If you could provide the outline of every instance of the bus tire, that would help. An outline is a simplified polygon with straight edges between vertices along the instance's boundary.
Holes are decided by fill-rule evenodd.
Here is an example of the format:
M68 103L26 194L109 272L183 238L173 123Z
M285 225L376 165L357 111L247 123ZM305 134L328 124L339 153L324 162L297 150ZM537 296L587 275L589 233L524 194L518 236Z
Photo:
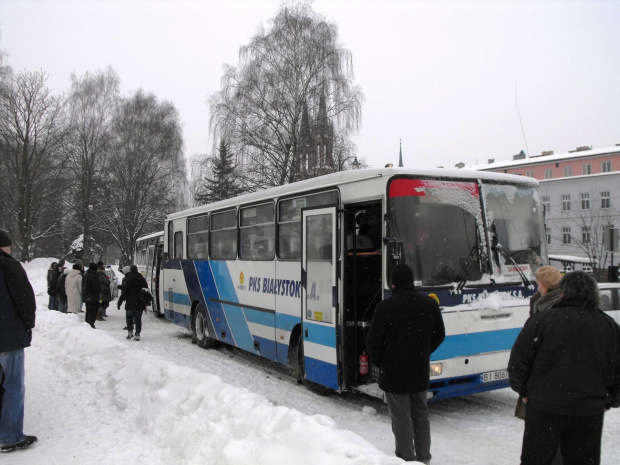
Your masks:
M199 347L206 349L214 347L216 340L208 336L207 326L205 318L202 310L201 303L196 307L194 316L192 320L192 342L196 342Z
M306 378L304 361L303 338L302 334L300 333L298 342L296 347L297 351L296 364L293 371L297 373L298 379L308 390L318 395L323 396L329 395L332 391L332 389L327 387L308 380Z

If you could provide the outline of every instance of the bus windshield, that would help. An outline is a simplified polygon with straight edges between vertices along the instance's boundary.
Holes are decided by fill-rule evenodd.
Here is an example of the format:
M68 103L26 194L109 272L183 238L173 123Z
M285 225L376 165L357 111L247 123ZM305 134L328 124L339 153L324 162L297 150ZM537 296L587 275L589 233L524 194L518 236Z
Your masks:
M537 201L538 191L535 187L504 184L496 184L483 182L484 199L487 211L487 218L492 246L493 265L495 274L509 280L521 272L533 282L533 274L537 268L543 264L545 242L543 238L542 221L542 213Z
M402 243L402 260L413 268L416 285L428 286L449 284L456 281L469 258L478 264L477 271L469 279L478 280L486 269L487 260L481 260L483 237L481 202L477 182L410 179L396 179L390 184L389 227L389 237L398 243Z
M462 283L481 285L497 282L520 281L525 277L532 281L533 272L542 262L541 217L538 212L536 200L537 190L533 187L484 183L481 194L477 181L452 181L442 180L398 178L391 182L389 192L388 236L392 242L392 248L397 250L401 261L412 266L417 286L438 286ZM491 239L491 248L487 247L487 238ZM487 210L483 215L483 204ZM489 249L492 256L489 261Z

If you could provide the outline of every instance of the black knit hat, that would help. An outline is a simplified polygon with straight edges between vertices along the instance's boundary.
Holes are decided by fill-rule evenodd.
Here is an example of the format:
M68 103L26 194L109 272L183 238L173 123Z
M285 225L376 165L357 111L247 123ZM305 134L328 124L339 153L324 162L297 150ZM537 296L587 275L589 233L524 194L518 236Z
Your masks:
M8 247L12 245L12 241L7 231L3 230L0 229L0 247Z
M90 263L88 269L93 271L97 271L98 268L96 263Z
M391 275L391 283L396 287L402 287L410 285L413 285L413 281L414 279L412 269L408 265L404 264L398 264L393 268Z

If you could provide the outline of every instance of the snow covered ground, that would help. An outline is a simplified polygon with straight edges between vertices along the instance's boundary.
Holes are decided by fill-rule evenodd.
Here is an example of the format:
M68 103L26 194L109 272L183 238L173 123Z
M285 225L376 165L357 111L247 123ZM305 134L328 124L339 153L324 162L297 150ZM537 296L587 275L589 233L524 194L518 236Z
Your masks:
M94 330L83 322L85 314L67 315L47 310L46 271L53 259L37 259L25 266L37 295L38 308L32 346L26 350L26 404L25 433L37 435L40 441L31 449L0 456L0 462L13 465L66 464L213 464L232 465L267 464L271 465L320 464L397 464L403 462L393 456L393 441L387 409L380 401L350 394L319 397L299 386L277 365L224 348L205 351L191 344L188 331L149 315L143 319L142 341L125 341L124 311L118 312L114 301L107 313L111 316ZM433 465L449 464L506 465L519 462L523 423L512 416L516 395L507 389L458 399L439 401L431 404L431 421L433 433ZM620 459L620 410L614 410L606 414L602 458L603 465L617 464Z

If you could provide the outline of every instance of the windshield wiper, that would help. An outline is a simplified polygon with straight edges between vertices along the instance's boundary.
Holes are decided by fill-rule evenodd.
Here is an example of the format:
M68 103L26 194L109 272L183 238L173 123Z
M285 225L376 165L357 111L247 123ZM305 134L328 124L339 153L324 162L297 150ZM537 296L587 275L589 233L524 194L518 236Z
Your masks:
M517 263L507 252L499 243L498 243L493 247L501 253L501 255L514 265L517 270L525 286L528 287L533 288L533 284L529 280L525 274L522 269Z
M459 283L457 286L457 291L461 291L464 287L469 279L473 271L477 268L480 273L481 271L481 263L480 261L481 253L479 245L474 245L469 255L456 278ZM478 265L476 268L476 264Z

